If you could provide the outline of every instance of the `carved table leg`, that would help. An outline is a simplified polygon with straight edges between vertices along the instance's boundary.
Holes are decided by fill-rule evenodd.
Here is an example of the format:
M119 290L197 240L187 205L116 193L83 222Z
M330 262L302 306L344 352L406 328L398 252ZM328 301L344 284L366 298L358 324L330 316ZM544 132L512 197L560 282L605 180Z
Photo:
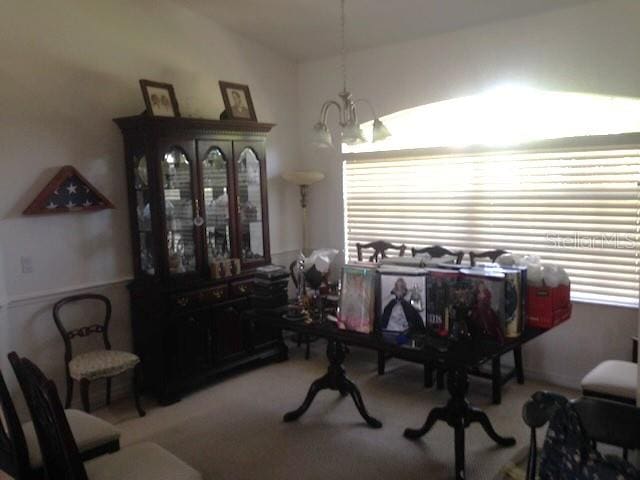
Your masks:
M411 439L416 439L421 437L425 435L435 424L439 420L446 421L446 409L442 407L438 407L432 409L429 414L427 419L424 424L420 429L413 429L409 428L405 429L404 434L405 437Z
M448 390L451 396L446 406L432 409L424 425L419 429L405 429L404 436L411 439L416 439L426 434L438 420L444 421L454 429L455 463L456 479L465 479L465 430L471 423L476 422L480 423L487 435L499 445L507 447L515 445L515 439L510 437L502 437L495 431L487 415L480 410L471 406L466 398L468 387L468 376L465 368L456 368L447 371Z
M365 406L360 392L356 385L347 378L342 364L345 358L345 345L334 340L329 340L327 348L327 356L330 362L327 373L322 377L313 382L302 405L297 409L285 414L283 419L286 422L294 421L304 414L310 406L318 392L324 389L329 389L338 391L343 397L350 394L360 414L370 427L376 428L380 428L383 424L376 419L370 416Z
M513 438L500 436L493 427L486 413L474 407L470 407L469 416L469 423L478 422L490 438L499 445L506 447L514 446L517 441Z

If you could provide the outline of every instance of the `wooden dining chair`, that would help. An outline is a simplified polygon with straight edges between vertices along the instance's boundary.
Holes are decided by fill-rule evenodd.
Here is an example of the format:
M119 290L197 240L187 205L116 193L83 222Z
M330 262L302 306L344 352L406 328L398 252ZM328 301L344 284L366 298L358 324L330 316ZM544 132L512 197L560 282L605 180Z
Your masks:
M562 469L563 478L578 478L588 478L586 470L597 464L606 469L608 466L625 467L625 463L620 463L607 457L601 457L597 452L597 444L601 443L622 449L622 457L626 460L628 450L640 450L640 409L634 406L602 399L588 398L581 398L571 401L555 393L540 391L533 394L531 399L526 402L522 411L522 418L530 429L530 444L525 479L532 480L539 478L548 478L553 472L545 471L537 472L538 468L543 469L548 466L538 462L537 430L549 422L559 409L570 409L577 414L577 421L573 428L578 429L580 434L566 432L563 439L558 436L558 432L552 432L555 444L550 444L548 448L555 448L559 454L569 453L567 460L553 466ZM569 452L580 452L590 462L577 462ZM582 442L582 445L565 444L561 441ZM601 478L628 478L630 477L612 475ZM594 454L589 456L589 450L593 450ZM515 478L520 478L523 471ZM612 461L610 465L605 464Z
M450 250L438 245L434 246L426 247L418 249L414 247L411 248L412 256L415 257L421 254L428 254L432 258L441 258L447 256L455 258L455 263L460 265L464 256L464 251L454 251Z
M464 256L464 251L452 251L437 245L435 246L427 247L418 249L414 247L411 248L412 257L426 253L432 258L439 258L449 256L455 258L456 264L460 264ZM431 388L433 385L433 375L434 367L429 364L424 364L424 384L426 388ZM378 374L383 376L386 366L386 361L392 357L392 356L383 352L378 352ZM438 388L444 388L444 372L440 369L436 369L437 373L437 382Z
M25 358L20 358L14 353L10 360L16 374L26 388L24 392L34 424L43 457L47 478L52 479L79 480L106 480L117 479L156 480L160 479L201 480L201 475L191 467L158 445L151 443L140 443L122 449L112 454L103 456L84 462L65 414L54 383L43 375L37 366Z
M506 254L510 252L499 249L495 249L497 250L492 250L480 252L475 252L471 251L469 254L471 266L476 266L476 260L480 258L480 259L485 258L489 259L492 263L496 261L499 256Z
M426 247L418 249L414 247L411 248L413 258L421 254L427 254L432 258L440 258L448 256L455 258L455 264L461 264L464 256L464 251L453 251L436 244L435 246ZM430 388L433 384L433 369L425 365L424 383L426 388ZM444 376L445 374L444 370L436 368L437 376L436 382L439 389L444 389Z
M474 369L468 373L471 375L491 380L492 384L492 395L494 404L500 404L502 395L502 386L514 376L519 384L524 384L524 372L521 346L513 349L514 361L514 368L503 374L501 362L501 357L496 357L492 359L491 372L486 372L479 369ZM510 252L500 249L479 252L469 252L471 266L476 266L476 260L485 258L493 263L501 256Z
M363 249L373 249L372 255L368 257L367 261L377 263L382 259L387 257L387 251L398 251L398 256L403 257L407 246L403 244L397 245L381 240L377 240L366 244L356 243L357 255L357 260L362 263L363 259Z
M83 407L86 412L90 412L89 393L89 386L92 381L100 379L106 379L106 404L110 405L111 395L111 378L133 369L133 390L136 408L140 416L144 417L145 413L140 404L139 394L140 360L138 356L129 352L112 350L108 334L109 323L111 318L112 309L110 300L106 296L95 294L82 294L63 298L54 305L53 310L54 321L64 341L65 348L66 394L65 407L69 408L72 400L74 380L79 382ZM61 312L63 308L71 304L86 301L98 301L104 305L105 315L102 324L93 324L70 330L66 329L61 317ZM85 337L95 334L101 334L104 348L73 356L71 340L77 337Z
M6 432L0 421L0 468L17 480L44 479L44 465L33 422L21 423L1 371L0 373L0 406L5 420ZM102 455L120 450L119 438L121 433L108 423L98 418L77 410L65 410L65 414L76 439L82 460L92 459ZM14 354L10 354L10 358L15 362Z

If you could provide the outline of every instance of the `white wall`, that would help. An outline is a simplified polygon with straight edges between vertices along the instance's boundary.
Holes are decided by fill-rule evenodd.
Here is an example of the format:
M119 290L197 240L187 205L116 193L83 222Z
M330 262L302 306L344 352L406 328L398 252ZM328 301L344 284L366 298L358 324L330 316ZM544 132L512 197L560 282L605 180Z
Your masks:
M137 79L146 78L174 84L182 116L216 118L224 108L218 85L218 79L249 84L259 120L278 124L268 139L268 175L271 245L274 256L297 249L301 241L300 230L289 225L299 214L297 190L278 179L281 172L298 162L297 127L297 65L167 0L59 0L3 0L0 18L0 143L2 150L0 181L0 239L9 306L0 322L0 365L5 365L6 349L17 349L21 355L31 356L59 381L62 377L62 343L53 325L50 305L66 291L87 288L107 291L120 318L114 322L114 348L131 348L128 300L123 281L132 276L122 139L111 118L139 113L145 109ZM21 212L58 169L67 163L75 166L115 204L117 209L95 213L32 217L21 217ZM20 256L32 257L33 274L21 273Z
M576 7L393 45L352 53L348 57L349 87L356 97L366 97L373 101L380 116L410 107L476 93L504 83L519 83L543 89L585 92L640 97L640 59L636 49L640 42L640 2L633 0L603 0ZM564 385L577 386L581 377L599 361L608 358L630 358L631 336L636 332L637 312L633 309L576 304L572 320L529 345L525 350L526 368L536 375ZM339 59L332 58L301 64L299 72L299 117L301 148L306 166L327 172L327 180L312 187L310 196L311 242L313 246L343 247L343 230L341 205L341 167L337 153L326 150L315 150L308 145L310 129L316 121L323 101L336 95L341 88ZM330 118L330 124L335 125L335 118Z

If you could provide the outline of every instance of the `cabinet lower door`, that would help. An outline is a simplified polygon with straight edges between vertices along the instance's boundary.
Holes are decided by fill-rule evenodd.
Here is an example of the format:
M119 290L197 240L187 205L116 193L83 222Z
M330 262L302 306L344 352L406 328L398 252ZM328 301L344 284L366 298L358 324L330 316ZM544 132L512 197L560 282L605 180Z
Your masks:
M216 362L223 362L227 360L231 360L235 357L247 351L247 333L246 322L243 318L242 314L242 305L236 306L229 306L216 311L215 316L215 354Z
M281 332L280 330L269 325L264 322L251 322L250 328L251 332L250 339L251 337L251 345L252 349L259 349L272 343L280 340L281 336Z
M175 339L177 352L176 359L178 364L176 369L178 374L181 378L185 378L189 376L212 368L214 359L213 344L214 333L212 320L210 315L205 315L201 313L195 313L178 319Z

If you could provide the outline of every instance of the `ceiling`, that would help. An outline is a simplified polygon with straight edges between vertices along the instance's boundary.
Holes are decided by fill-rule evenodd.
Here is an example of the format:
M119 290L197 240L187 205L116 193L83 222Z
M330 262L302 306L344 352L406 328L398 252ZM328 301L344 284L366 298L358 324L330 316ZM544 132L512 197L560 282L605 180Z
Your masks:
M346 0L347 50L359 50L513 18L589 2L595 0ZM174 0L199 14L208 16L224 26L269 47L294 60L305 61L334 55L340 52L339 33L339 0Z

